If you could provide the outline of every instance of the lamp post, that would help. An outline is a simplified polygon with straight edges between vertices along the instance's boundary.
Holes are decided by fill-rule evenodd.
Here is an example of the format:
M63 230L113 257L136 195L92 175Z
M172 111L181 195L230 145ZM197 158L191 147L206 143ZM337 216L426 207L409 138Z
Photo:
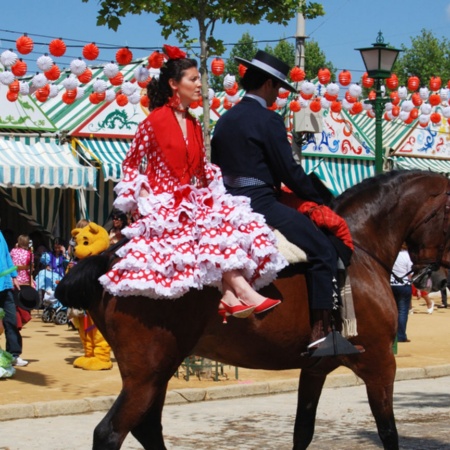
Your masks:
M375 118L375 174L383 173L383 150L382 121L384 105L391 99L382 97L381 85L383 80L391 76L391 72L398 55L401 50L389 47L384 43L384 39L380 31L374 44L370 47L355 49L360 51L368 76L375 80L375 86L376 96L374 100L366 100L366 103L370 103L374 106Z

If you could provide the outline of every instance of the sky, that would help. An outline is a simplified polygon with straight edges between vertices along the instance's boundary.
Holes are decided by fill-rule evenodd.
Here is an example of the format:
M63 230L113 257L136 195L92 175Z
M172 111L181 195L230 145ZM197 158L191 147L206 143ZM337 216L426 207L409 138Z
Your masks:
M161 29L156 22L156 16L145 14L125 17L117 32L95 25L99 0L91 0L87 3L77 0L0 0L4 7L0 16L0 53L8 49L15 49L15 41L22 33L27 33L36 43L33 53L23 57L31 71L38 56L48 52L48 43L54 38L63 38L70 47L66 57L54 60L63 68L67 68L71 60L80 56L83 45L90 42L115 46L114 50L101 49L99 59L94 63L103 64L112 60L118 47L129 46L135 58L147 57L155 48L161 48L163 44L178 45L176 38L172 35L166 42L161 35ZM338 70L346 69L361 75L365 70L360 54L355 48L369 46L374 43L379 31L383 32L384 42L401 49L402 44L410 46L411 38L420 35L422 29L430 30L439 39L444 37L450 40L450 0L433 0L426 2L422 0L316 0L324 5L326 16L306 22L306 35L317 42L326 56ZM221 24L216 26L214 35L228 44L236 43L245 32L250 33L261 50L268 44L274 47L279 39L287 38L294 45L297 21L294 17L287 27L263 23L256 26ZM198 37L196 24L192 25L192 37ZM227 45L229 51L233 45Z

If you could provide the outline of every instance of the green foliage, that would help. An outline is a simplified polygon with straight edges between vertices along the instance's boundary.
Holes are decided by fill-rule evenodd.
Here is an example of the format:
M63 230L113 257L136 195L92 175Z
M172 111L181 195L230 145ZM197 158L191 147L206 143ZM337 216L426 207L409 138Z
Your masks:
M450 42L445 38L439 39L435 37L431 31L423 29L419 36L411 38L411 45L408 49L405 45L402 45L402 50L392 72L397 74L400 85L406 85L409 77L413 75L418 76L421 81L422 85L427 85L432 76L439 76L444 82L450 78Z
M271 54L278 58L288 65L289 67L293 67L295 64L295 46L282 38L273 49L269 44L264 50L268 53Z
M318 71L321 68L328 68L330 71L332 76L331 79L334 80L336 79L336 69L331 61L327 61L325 53L321 50L318 43L314 40L310 40L305 42L305 67L306 79L311 80L317 77Z

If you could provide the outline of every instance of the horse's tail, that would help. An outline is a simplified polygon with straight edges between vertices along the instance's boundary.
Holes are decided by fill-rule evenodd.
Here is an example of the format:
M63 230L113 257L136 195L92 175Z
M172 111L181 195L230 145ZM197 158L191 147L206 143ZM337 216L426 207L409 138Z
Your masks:
M105 253L103 254L91 256L81 260L77 263L59 283L55 291L55 297L66 306L82 309L88 309L93 300L98 298L102 295L103 289L98 280L99 277L107 272L111 261L111 254Z

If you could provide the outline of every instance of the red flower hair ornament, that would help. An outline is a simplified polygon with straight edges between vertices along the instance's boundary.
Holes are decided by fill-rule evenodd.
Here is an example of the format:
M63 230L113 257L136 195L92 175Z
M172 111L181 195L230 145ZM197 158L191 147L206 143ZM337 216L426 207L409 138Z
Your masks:
M186 53L177 47L175 46L171 46L164 44L163 46L164 52L168 57L169 59L173 59L173 60L186 58Z

